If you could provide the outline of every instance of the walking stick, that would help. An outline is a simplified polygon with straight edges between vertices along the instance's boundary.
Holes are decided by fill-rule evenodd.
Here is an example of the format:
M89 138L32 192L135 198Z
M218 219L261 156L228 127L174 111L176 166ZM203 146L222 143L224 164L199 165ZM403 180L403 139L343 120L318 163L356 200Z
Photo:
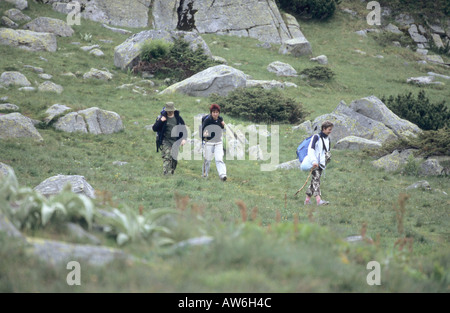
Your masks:
M305 187L312 173L313 169L313 167L310 171L310 172L304 184L294 195L295 196Z

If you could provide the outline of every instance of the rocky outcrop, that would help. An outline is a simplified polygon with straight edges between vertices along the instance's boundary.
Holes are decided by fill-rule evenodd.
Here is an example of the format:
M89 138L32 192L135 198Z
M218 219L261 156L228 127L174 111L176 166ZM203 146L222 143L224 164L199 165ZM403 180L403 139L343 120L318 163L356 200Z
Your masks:
M212 33L220 35L229 35L255 38L263 42L278 44L290 39L300 37L304 38L296 19L289 15L281 15L276 5L274 0L261 1L259 0L238 0L234 1L220 0L155 0L153 3L152 13L153 17L153 26L155 29L168 30L176 30L195 31L208 34Z
M416 125L404 119L400 118L390 110L387 107L381 100L374 96L370 96L352 102L349 107L356 112L361 114L376 121L381 122L394 132L398 137L402 137L415 136L422 132L421 131L420 128Z
M11 114L1 115L0 118L0 139L17 138L32 138L39 141L44 140L36 129L31 119L22 115L19 113L9 113Z
M68 25L66 21L64 21L57 19L46 17L39 17L26 24L23 28L29 30L36 32L52 33L58 36L65 37L70 37L74 34L74 30Z
M129 0L125 1L121 0L77 0L77 1L82 9L80 14L82 18L110 25L135 28L142 28L148 26L148 14L151 1L149 0ZM44 3L48 3L52 5L54 10L64 14L67 14L74 9L66 4L73 1L71 0L43 0Z
M104 134L111 134L120 131L124 129L122 120L118 114L114 112L102 110L96 107L93 107L82 111L70 113L58 119L54 126L57 130L68 132L77 132L90 133L95 135Z
M382 145L379 142L355 136L348 136L338 141L335 146L334 149L341 150L355 150L370 149L374 149L381 148Z
M176 92L192 96L208 96L215 93L225 97L232 90L242 87L246 87L246 75L241 71L225 65L216 65L218 66L211 67L188 78L182 81L170 86L159 94L171 94Z
M49 33L42 33L25 30L15 30L7 28L0 28L0 44L9 46L16 47L30 51L45 51L54 52L57 50L57 46L56 35Z
M141 48L144 42L159 39L169 42L173 42L173 38L182 39L189 43L189 47L194 51L200 48L203 48L204 53L210 57L212 57L211 51L204 40L196 33L192 32L156 30L149 30L140 32L132 36L120 45L115 48L114 55L114 63L116 67L123 69L134 67L140 60Z
M64 189L66 185L70 184L72 192L77 194L81 194L93 199L95 198L95 191L91 185L87 182L84 176L76 175L58 175L49 178L45 180L33 189L38 192L47 197L58 194Z
M400 170L407 163L408 159L416 150L411 149L407 149L409 150L400 151L396 150L390 154L383 157L377 160L372 162L372 163L376 168L383 169L390 172Z

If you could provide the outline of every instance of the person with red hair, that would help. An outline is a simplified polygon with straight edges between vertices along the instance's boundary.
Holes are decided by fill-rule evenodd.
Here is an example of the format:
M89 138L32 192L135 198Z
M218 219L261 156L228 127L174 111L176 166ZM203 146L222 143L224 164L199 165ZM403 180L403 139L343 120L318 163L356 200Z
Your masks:
M213 103L210 107L210 114L205 117L202 122L202 140L204 143L204 160L202 173L203 177L208 177L208 175L212 158L214 157L219 177L223 182L227 180L226 166L223 160L224 155L223 146L222 135L225 124L222 117L220 115L220 105Z

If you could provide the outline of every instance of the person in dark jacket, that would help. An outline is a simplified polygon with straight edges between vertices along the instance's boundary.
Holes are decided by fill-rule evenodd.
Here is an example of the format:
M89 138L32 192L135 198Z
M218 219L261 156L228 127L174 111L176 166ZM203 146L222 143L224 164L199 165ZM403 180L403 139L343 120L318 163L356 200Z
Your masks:
M153 131L157 132L157 152L161 149L163 161L163 174L166 175L169 173L173 174L177 166L177 159L179 147L184 145L186 143L187 131L184 121L180 115L179 111L175 109L173 102L168 102L152 127Z
M204 152L203 177L208 177L211 161L214 156L215 159L216 167L219 177L223 182L227 180L226 166L223 160L224 155L223 148L222 135L225 124L222 117L220 115L220 107L216 104L211 104L210 109L210 114L202 121L202 139L204 143Z

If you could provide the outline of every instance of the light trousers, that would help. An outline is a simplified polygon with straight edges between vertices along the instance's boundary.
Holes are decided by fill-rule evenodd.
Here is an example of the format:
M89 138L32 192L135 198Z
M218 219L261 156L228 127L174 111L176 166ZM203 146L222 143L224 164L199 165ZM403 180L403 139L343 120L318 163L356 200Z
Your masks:
M210 169L210 165L213 157L215 158L215 162L218 173L220 178L226 177L226 166L223 160L224 154L223 149L223 145L222 141L215 143L206 143L204 147L204 162L203 167L204 165L203 171L204 169L203 175L207 177Z

